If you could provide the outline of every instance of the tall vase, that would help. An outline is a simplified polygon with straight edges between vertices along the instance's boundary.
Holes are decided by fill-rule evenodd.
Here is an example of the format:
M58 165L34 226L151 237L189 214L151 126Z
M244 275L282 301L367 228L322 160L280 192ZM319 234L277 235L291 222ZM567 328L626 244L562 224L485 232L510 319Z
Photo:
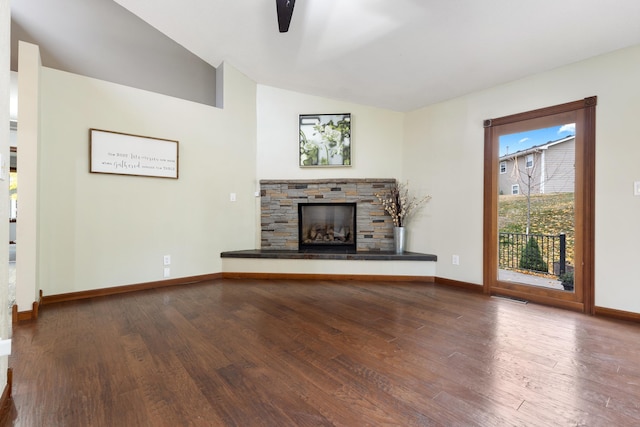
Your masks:
M396 254L400 254L404 253L406 244L405 233L405 227L394 227L394 248Z

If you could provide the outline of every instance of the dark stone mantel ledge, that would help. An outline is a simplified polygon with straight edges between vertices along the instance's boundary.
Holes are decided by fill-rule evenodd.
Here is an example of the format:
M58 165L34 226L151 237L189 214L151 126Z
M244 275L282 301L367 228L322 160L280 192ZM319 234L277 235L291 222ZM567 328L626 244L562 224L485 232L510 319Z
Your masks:
M399 255L393 252L375 251L345 252L302 250L265 250L255 249L251 250L225 251L221 253L221 258L287 259L311 259L334 260L364 260L387 261L437 261L437 255L412 252L405 252Z

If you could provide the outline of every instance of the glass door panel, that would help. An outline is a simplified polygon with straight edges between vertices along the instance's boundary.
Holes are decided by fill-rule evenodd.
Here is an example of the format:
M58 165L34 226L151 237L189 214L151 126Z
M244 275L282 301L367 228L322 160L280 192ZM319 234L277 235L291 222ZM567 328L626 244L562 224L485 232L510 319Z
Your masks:
M575 123L564 124L501 135L498 138L499 147L498 190L498 280L539 287L573 292L573 278L575 227L574 209L575 197Z

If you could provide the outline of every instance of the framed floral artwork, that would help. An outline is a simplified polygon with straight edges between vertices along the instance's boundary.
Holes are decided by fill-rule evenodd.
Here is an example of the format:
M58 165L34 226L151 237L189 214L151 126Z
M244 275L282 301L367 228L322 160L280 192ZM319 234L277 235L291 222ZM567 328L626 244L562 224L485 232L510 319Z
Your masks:
M299 167L337 167L352 166L351 113L343 114L305 114L299 116Z

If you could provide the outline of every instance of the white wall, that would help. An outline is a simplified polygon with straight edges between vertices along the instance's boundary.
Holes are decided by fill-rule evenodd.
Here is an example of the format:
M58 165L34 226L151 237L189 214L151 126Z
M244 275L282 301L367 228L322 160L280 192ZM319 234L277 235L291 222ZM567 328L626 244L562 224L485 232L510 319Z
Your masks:
M640 221L640 197L633 197L633 182L640 180L638 132L636 126L640 110L640 45L528 78L415 111L406 115L404 154L404 176L428 183L434 196L430 204L430 217L419 222L419 227L428 238L413 249L439 255L438 276L478 284L482 284L483 120L581 99L594 95L598 96L596 131L596 207L595 266L596 306L640 313L640 290L636 265L640 255ZM451 265L451 254L460 254L460 266Z
M10 6L8 0L0 0L0 52L3 52L0 56L0 99L6 100L0 104L0 151L8 169L9 153L9 122L10 118L9 107L10 81L9 62L10 40ZM9 309L8 276L8 245L4 244L0 250L0 339L6 339L11 337L11 322ZM2 356L0 360L0 390L4 389L7 379L8 356ZM0 181L0 199L7 201L9 197L8 187L9 183L8 172L0 171L4 180ZM8 203L0 204L0 219L7 223L9 218ZM0 241L7 241L9 230L7 226L0 228Z
M254 192L256 161L255 84L225 63L224 76L225 109L221 109L56 70L42 67L41 88L40 244L39 259L40 286L45 296L49 295L163 280L163 255L171 255L171 277L176 278L221 272L220 251L252 248L254 241ZM89 127L179 141L179 180L89 173ZM237 202L230 202L229 194L237 192Z
M291 259L259 259L223 258L223 272L264 273L277 274L282 273L306 275L325 274L338 275L342 274L347 275L376 276L374 275L430 277L436 277L436 263L429 261L405 261L347 260Z
M403 132L403 114L392 111L303 94L258 84L257 95L257 112L258 124L257 175L258 179L305 179L328 178L399 178L401 173ZM352 123L352 167L330 167L300 168L298 156L299 145L298 120L300 114L318 114L351 113Z
M19 192L20 214L20 221L16 221L16 233L22 243L16 246L16 282L21 285L16 287L16 301L19 311L30 311L34 301L38 300L38 271L36 267L38 263L38 241L39 217L38 178L40 135L40 100L41 62L39 50L37 46L19 41L19 66L22 71L18 77L18 89L20 101L18 105L18 118L19 124L17 133L20 144L20 155L17 160L17 169L21 171L19 176L20 186Z

